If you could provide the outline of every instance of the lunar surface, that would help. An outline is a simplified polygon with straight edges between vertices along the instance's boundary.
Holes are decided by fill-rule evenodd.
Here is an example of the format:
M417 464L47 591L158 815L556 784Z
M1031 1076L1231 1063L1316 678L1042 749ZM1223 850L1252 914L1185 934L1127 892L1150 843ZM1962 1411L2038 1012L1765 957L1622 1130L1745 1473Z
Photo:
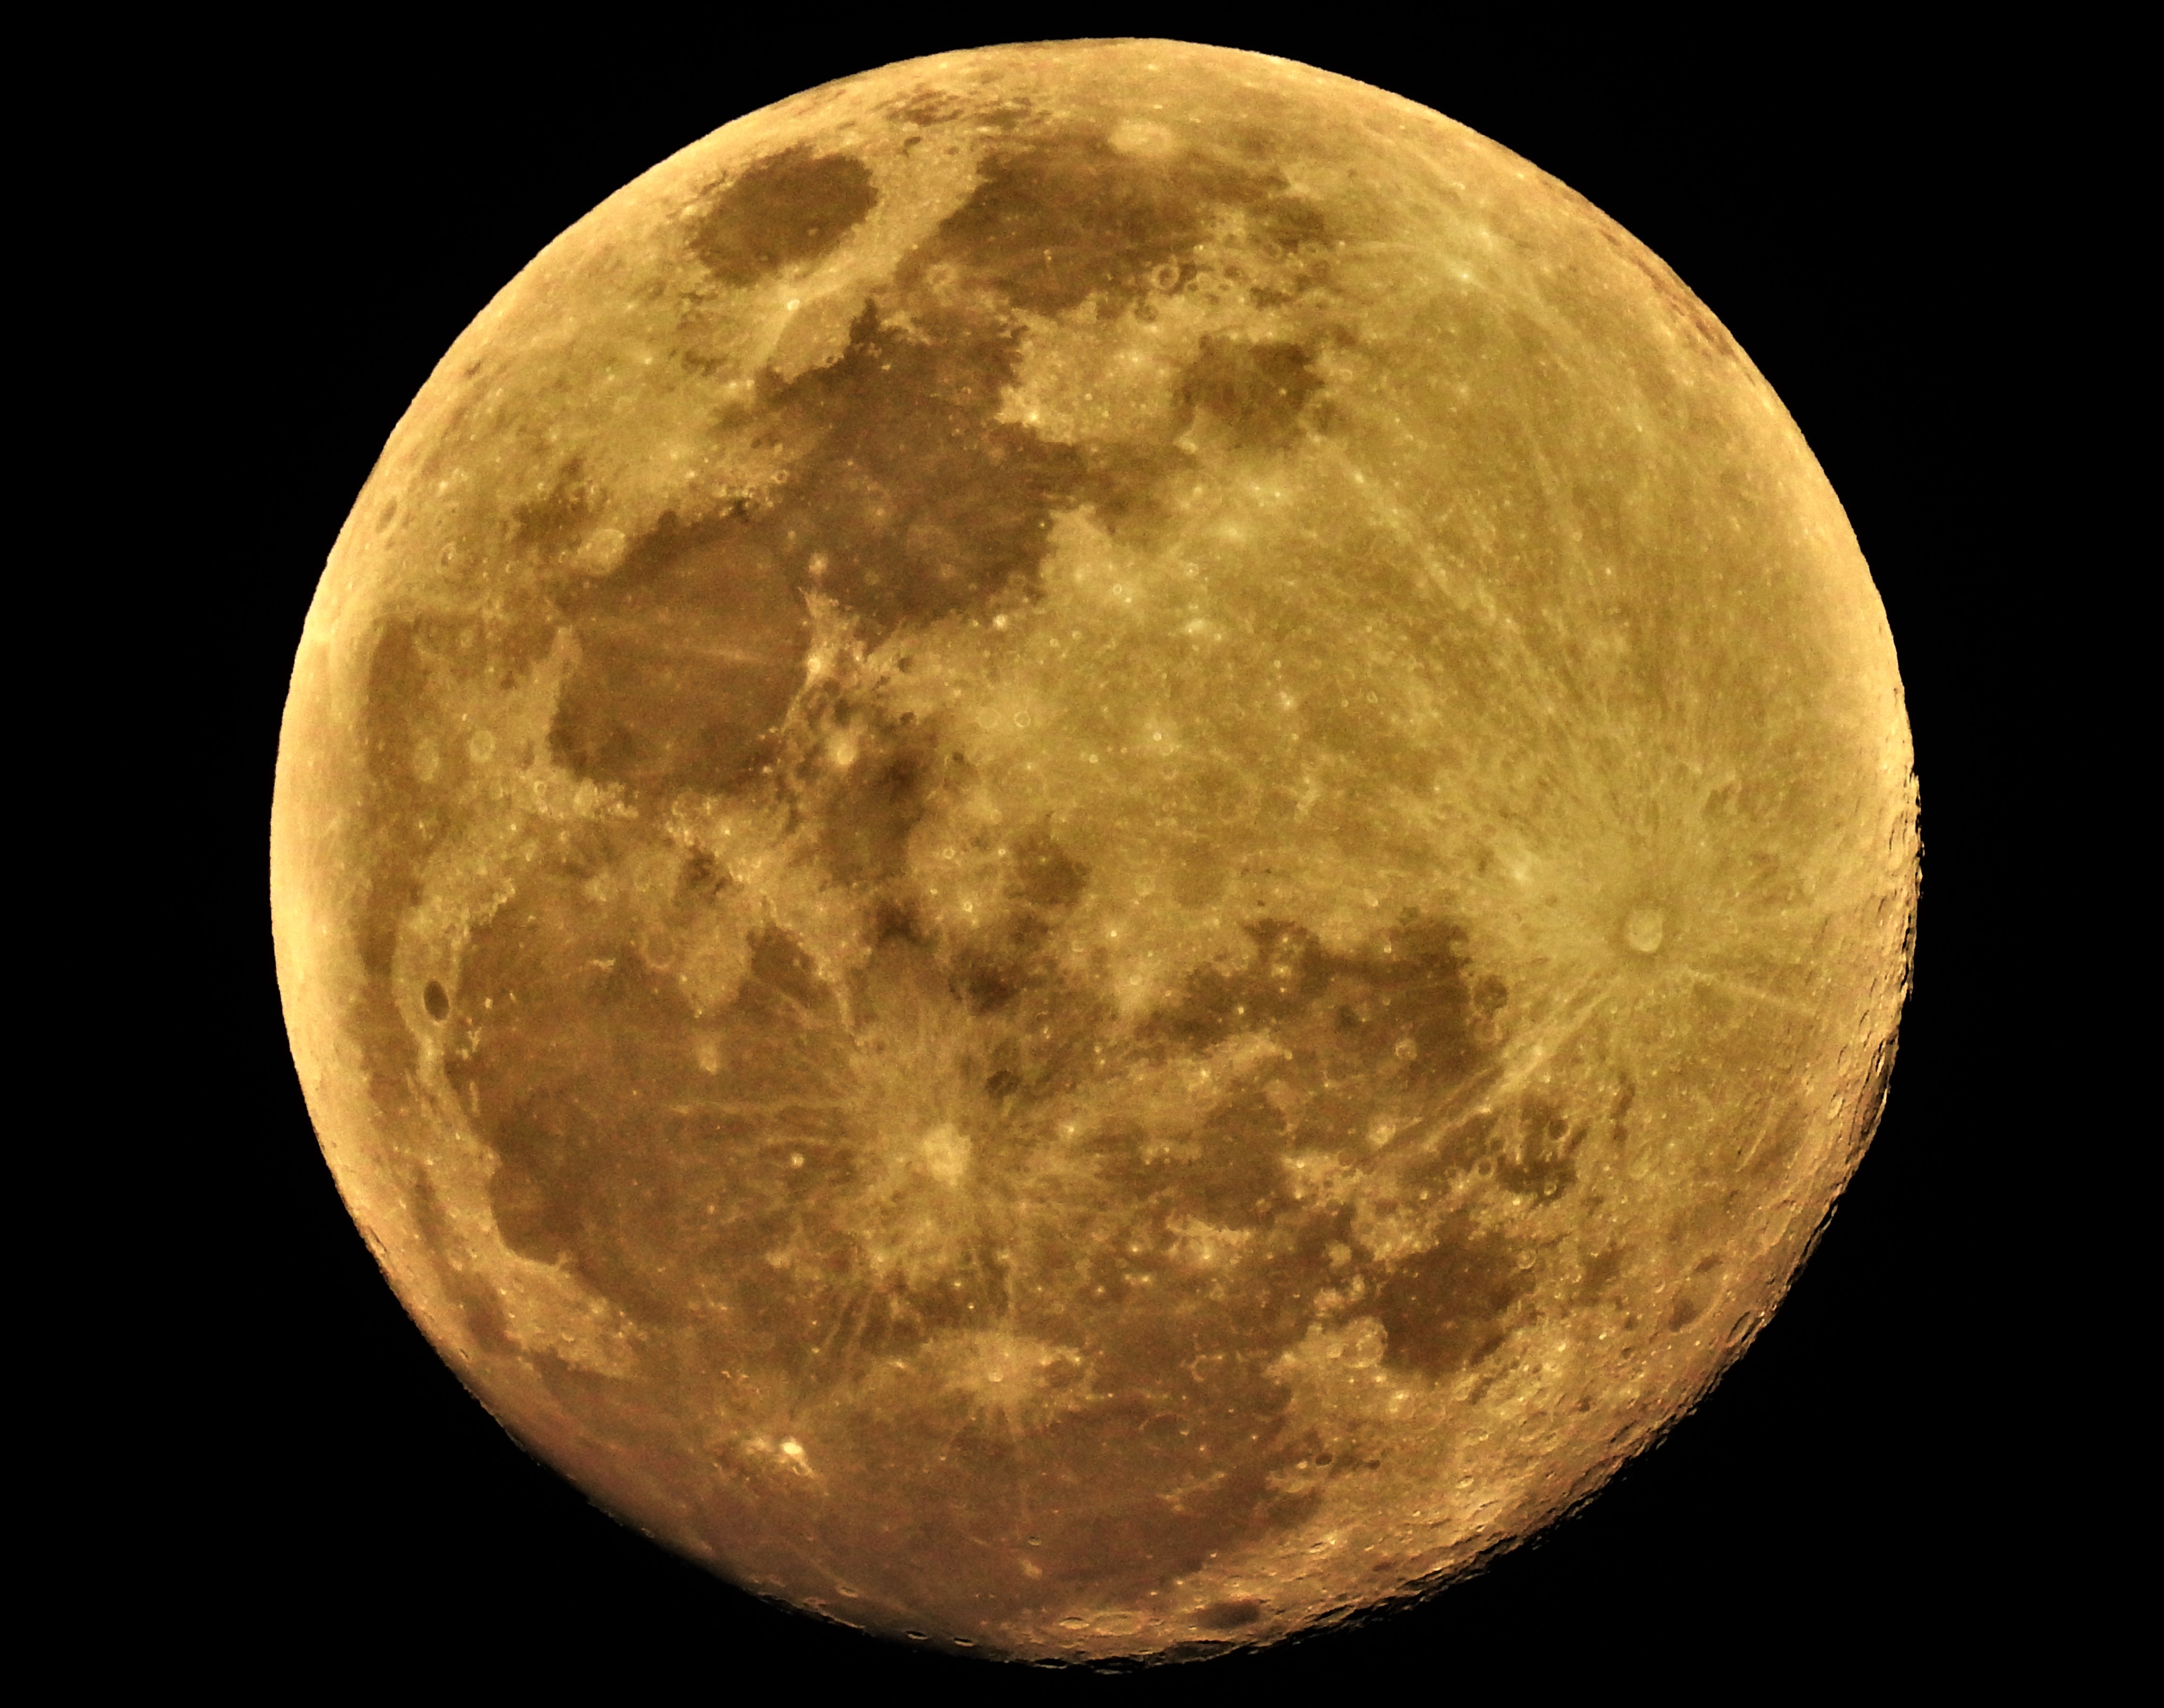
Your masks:
M1918 854L1911 751L1891 638L1851 528L1795 425L1717 320L1637 241L1535 167L1430 110L1300 65L1218 49L1124 41L993 49L901 64L816 90L727 125L641 176L548 247L463 334L397 426L330 557L298 651L278 763L271 879L280 975L297 1064L338 1185L400 1298L473 1391L516 1436L627 1522L753 1590L880 1632L1039 1661L1186 1655L1278 1637L1442 1584L1578 1501L1696 1400L1775 1307L1871 1135L1906 985Z

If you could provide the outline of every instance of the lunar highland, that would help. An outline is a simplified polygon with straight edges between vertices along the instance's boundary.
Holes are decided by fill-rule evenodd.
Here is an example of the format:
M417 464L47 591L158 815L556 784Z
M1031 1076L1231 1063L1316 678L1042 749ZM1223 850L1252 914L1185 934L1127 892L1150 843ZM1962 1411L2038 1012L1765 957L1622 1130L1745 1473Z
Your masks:
M393 433L329 558L296 659L274 800L271 901L294 1058L337 1184L400 1299L469 1387L517 1437L623 1520L742 1585L857 1627L986 1654L1045 1661L1192 1656L1274 1638L1434 1588L1578 1502L1697 1400L1776 1307L1876 1124L1907 979L1917 882L1916 792L1897 661L1878 597L1837 499L1780 401L1711 313L1645 247L1530 164L1426 108L1301 65L1221 49L1128 40L989 49L904 63L817 89L730 124L642 176L550 244L459 338Z

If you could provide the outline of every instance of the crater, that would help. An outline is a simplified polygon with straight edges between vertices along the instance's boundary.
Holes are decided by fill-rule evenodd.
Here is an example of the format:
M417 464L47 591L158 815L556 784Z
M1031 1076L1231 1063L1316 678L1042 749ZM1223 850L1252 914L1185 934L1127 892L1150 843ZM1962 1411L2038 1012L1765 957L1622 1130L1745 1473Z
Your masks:
M1662 912L1655 908L1646 907L1635 910L1627 916L1624 928L1625 940L1630 948L1639 954L1650 955L1660 950L1665 938L1667 921Z
M951 1122L942 1122L927 1131L919 1142L920 1161L925 1171L943 1186L958 1187L969 1175L971 1154L970 1139Z

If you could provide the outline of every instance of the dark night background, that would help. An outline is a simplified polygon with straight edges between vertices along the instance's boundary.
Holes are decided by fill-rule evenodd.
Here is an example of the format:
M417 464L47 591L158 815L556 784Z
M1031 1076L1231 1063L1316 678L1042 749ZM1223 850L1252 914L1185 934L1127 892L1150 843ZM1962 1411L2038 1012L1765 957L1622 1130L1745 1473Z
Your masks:
M909 1652L762 1606L622 1529L517 1448L465 1392L402 1312L345 1216L316 1147L286 1053L270 961L264 849L277 723L293 647L322 562L386 435L452 337L546 240L640 171L731 118L811 85L915 54L1009 38L961 26L811 28L754 50L717 28L643 45L639 13L596 12L560 46L500 54L445 40L291 43L261 77L233 66L202 79L171 144L193 186L204 318L191 359L236 413L213 486L223 591L196 690L224 754L199 804L194 959L224 981L219 1046L189 1069L207 1116L187 1117L187 1281L165 1405L184 1410L201 1445L186 1462L132 1473L184 1508L164 1531L192 1564L144 1564L107 1597L196 1607L177 1649L234 1678L399 1676L440 1653L460 1669L559 1684L603 1672L626 1694L688 1669L722 1695L785 1668L800 1687L918 1685L994 1695L1143 1695L1404 1682L1431 1687L1835 1688L1886 1669L1921 1679L2016 1638L1989 1603L1978 1518L1999 1490L1969 1443L2019 1406L1986 1343L2016 1335L2002 1233L1977 1184L2015 1111L1993 1087L1984 790L2011 753L1967 626L2001 542L1982 517L2000 480L1966 369L2005 284L1967 272L1975 164L1964 140L1978 95L1931 51L1835 33L1672 43L1541 27L1478 39L1316 25L1229 32L1175 11L1056 8L1016 15L1010 36L1165 34L1279 53L1378 84L1447 113L1569 183L1659 253L1728 326L1785 400L1842 497L1884 597L1905 676L1923 784L1925 867L1916 981L1879 1138L1786 1306L1712 1396L1584 1510L1545 1537L1417 1610L1267 1654L1124 1679L1028 1675Z

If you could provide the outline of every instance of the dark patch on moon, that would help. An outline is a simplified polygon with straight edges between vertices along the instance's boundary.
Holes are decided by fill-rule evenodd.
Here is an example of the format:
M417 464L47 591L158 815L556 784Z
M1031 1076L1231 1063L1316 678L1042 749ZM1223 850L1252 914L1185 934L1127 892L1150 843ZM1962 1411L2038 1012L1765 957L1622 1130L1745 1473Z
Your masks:
M1142 1161L1137 1186L1179 1205L1209 1225L1247 1230L1269 1223L1287 1206L1281 1172L1287 1146L1284 1123L1263 1089L1249 1085L1198 1110L1192 1128L1156 1134L1138 1141Z
M1518 1244L1479 1228L1462 1214L1444 1222L1437 1242L1425 1251L1387 1266L1372 1308L1389 1335L1386 1362L1431 1377L1444 1377L1468 1367L1499 1349L1506 1337L1505 1320L1531 1284L1531 1267L1521 1268Z
M1220 1601L1202 1609L1195 1616L1196 1622L1206 1630L1229 1631L1241 1629L1255 1623L1262 1617L1264 1610L1262 1602L1251 1599Z
M869 171L860 160L848 155L817 154L800 146L757 162L712 196L693 228L690 245L704 265L722 283L746 286L784 267L803 265L831 253L875 207L878 198Z
M852 1485L880 1494L859 1508L880 1527L856 1542L856 1575L904 1586L911 1574L937 1579L957 1601L995 1617L1019 1611L1057 1611L1093 1593L1116 1602L1201 1567L1213 1555L1298 1521L1316 1497L1278 1486L1304 1448L1287 1427L1288 1391L1268 1374L1266 1355L1211 1349L1195 1337L1195 1314L1168 1300L1106 1314L1097 1338L1034 1396L1049 1415L1027 1427L976 1396L901 1376L822 1433ZM1049 1580L1043 1589L1016 1568L1023 1558Z
M454 1033L466 1041L447 1059L446 1072L500 1162L489 1188L499 1228L511 1248L540 1262L568 1264L596 1290L643 1321L670 1322L721 1269L749 1260L790 1223L792 1154L824 1162L841 1138L831 1095L840 1069L833 1000L795 944L775 933L754 942L745 984L722 1024L700 1025L674 971L638 947L632 920L593 906L583 881L603 860L530 881L474 936L460 985Z
M1247 926L1251 955L1242 966L1202 970L1189 977L1179 997L1150 1022L1150 1031L1190 1049L1246 1033L1265 1032L1315 1083L1276 1099L1287 1124L1334 1143L1360 1139L1378 1088L1425 1093L1454 1085L1471 1074L1491 1048L1499 985L1470 978L1463 929L1447 922L1412 916L1402 920L1368 949L1347 954L1330 950L1306 927L1266 917ZM1348 1101L1332 1094L1338 1082L1359 1083L1362 1095Z
M1148 162L1126 156L1094 129L1048 128L990 153L974 194L941 226L938 241L911 270L943 266L990 287L1013 306L1043 314L1060 314L1093 297L1113 312L1142 302L1152 293L1181 290L1197 276L1196 248L1231 227L1276 259L1301 250L1320 255L1329 234L1321 207L1294 192L1280 171L1190 151Z
M757 411L761 433L790 455L790 483L763 520L804 586L837 600L877 636L982 606L1016 582L1027 595L1046 550L1051 516L1078 502L1084 465L1076 449L1043 440L1025 425L998 419L1004 390L1013 379L1017 346L1006 331L974 318L924 319L914 331L888 323L869 306L857 318L846 351L836 362L764 391Z
M596 485L588 478L583 458L575 456L564 463L548 493L516 507L512 514L512 543L546 563L577 547L587 536L601 495Z
M812 762L796 797L800 812L818 828L817 838L827 870L838 882L853 887L882 886L906 876L910 865L909 837L927 810L931 796L954 762L942 754L932 733L908 713L895 719L843 707L836 721L856 726L861 744L857 756L845 770L827 762Z
M1184 427L1199 423L1219 431L1233 447L1242 449L1279 449L1290 444L1298 436L1301 413L1324 383L1313 368L1310 351L1285 341L1247 341L1211 334L1202 339L1200 353L1184 376L1177 395Z
M806 607L772 545L737 512L686 527L672 512L633 547L616 575L564 596L561 607L575 623L581 656L563 688L549 738L558 758L577 772L648 794L687 787L721 793L738 787L774 762L780 723L801 686L811 626Z
M1015 861L1014 894L1020 899L1040 907L1051 908L1066 907L1079 900L1087 886L1088 870L1069 854L1057 841L1045 831L1032 831L1021 838Z

